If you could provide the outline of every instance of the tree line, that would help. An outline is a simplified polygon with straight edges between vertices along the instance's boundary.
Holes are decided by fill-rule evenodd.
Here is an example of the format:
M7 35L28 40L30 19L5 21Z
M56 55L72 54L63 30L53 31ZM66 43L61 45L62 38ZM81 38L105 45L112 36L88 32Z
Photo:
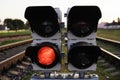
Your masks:
M28 22L24 23L22 20L18 19L16 19L6 18L3 23L4 26L8 26L6 27L9 28L11 30L15 30L24 29L28 29L29 27L29 23Z

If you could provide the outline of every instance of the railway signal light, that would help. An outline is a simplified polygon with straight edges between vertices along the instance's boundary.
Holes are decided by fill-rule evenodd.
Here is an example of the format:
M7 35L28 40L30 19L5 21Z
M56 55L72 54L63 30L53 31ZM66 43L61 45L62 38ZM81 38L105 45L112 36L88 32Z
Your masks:
M55 56L56 58L55 53L55 52L51 47L45 46L43 47L38 51L38 55L37 55L39 63L41 63L43 65L48 65L52 64L55 60Z
M67 15L67 36L68 40L67 44L68 50L68 69L71 71L81 71L94 70L96 69L96 65L97 59L100 53L100 51L99 47L96 46L96 34L98 21L101 17L101 13L100 9L96 6L73 6L72 8L68 10Z
M26 55L30 57L32 61L33 69L36 70L47 70L45 71L54 70L60 70L61 66L61 31L60 27L61 19L62 15L61 17L61 12L59 8L54 8L50 6L30 6L32 7L28 7L25 12L25 18L29 21L31 30L32 31L32 35L33 41L31 46L27 48L26 53Z

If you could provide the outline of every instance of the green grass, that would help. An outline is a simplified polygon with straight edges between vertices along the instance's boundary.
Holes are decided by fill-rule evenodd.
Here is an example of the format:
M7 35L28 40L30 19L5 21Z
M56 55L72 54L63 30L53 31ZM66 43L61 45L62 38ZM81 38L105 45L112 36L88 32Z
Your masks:
M111 39L118 41L120 41L120 29L98 29L97 33L97 37L98 36L106 38Z
M31 33L30 30L22 30L14 31L16 30L11 30L9 31L0 31L0 37L3 36L4 36L17 35L22 34L20 35L25 34L30 34Z

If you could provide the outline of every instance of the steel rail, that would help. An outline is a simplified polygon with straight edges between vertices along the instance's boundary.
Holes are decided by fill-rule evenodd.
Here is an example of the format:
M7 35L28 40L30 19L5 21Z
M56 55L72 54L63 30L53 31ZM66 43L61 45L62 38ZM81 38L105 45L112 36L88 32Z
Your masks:
M101 56L108 60L109 61L111 61L109 62L115 65L115 66L119 68L120 66L120 57L119 57L116 55L102 48L101 47L101 52L102 52Z
M96 36L98 37L96 39L108 42L115 44L120 45L120 41L118 41L114 40L101 37Z
M0 62L0 71L2 71L4 69L10 68L8 67L12 64L15 64L17 61L22 60L25 55L25 51L23 51L11 57L4 60Z
M28 40L21 41L9 44L1 46L0 47L0 51L1 51L11 48L22 45L23 44L29 43L32 42L32 39L28 39Z

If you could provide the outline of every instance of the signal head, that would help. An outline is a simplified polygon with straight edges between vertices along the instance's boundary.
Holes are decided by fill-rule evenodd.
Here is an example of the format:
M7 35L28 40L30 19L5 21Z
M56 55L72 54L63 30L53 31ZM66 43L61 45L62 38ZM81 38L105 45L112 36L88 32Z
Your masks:
M30 6L32 7L28 7L25 12L25 18L29 21L32 32L35 32L39 35L43 37L51 37L52 36L60 30L60 28L58 20L58 16L55 10L50 6Z
M56 70L60 70L61 66L61 55L60 57L61 49L61 35L60 28L61 16L62 18L61 14L61 10L60 12L59 8L54 8L50 6L31 6L27 8L25 12L25 17L28 21L30 23L30 27L32 31L32 35L33 41L31 45L33 46L28 47L26 51L26 56L30 57L32 61L33 70L41 70L45 71L49 70L47 71Z
M81 37L87 36L91 33L97 30L97 27L98 21L101 17L101 13L99 8L96 6L75 6L71 8L68 13L67 21L68 25L67 23L68 28L68 32L69 31L76 36Z
M96 34L98 21L101 17L101 13L100 9L96 6L74 6L70 9L68 9L67 20L67 24L68 30L67 28L68 34L67 33L68 40L67 44L68 50L68 69L71 71L83 71L92 70L96 70L96 64L98 57L101 52L99 47L96 46Z
M95 46L83 46L78 43L77 43L73 45L70 49L68 53L68 60L69 64L71 64L76 68L71 68L70 66L68 67L70 71L71 70L76 70L79 69L77 70L81 69L80 70L88 68L97 62L98 57L100 53L100 51L99 47Z

